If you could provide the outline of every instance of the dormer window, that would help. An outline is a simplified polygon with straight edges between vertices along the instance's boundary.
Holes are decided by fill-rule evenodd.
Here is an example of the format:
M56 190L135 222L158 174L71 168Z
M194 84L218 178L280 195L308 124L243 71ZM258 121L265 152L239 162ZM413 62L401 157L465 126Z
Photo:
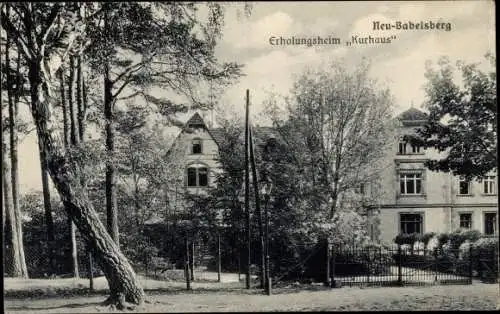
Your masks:
M202 154L202 143L201 139L193 139L192 144L192 154Z

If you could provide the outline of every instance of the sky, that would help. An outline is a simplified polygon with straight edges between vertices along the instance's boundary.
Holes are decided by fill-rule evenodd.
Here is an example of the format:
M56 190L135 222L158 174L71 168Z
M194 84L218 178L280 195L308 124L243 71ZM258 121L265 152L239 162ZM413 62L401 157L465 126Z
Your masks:
M292 86L295 76L308 67L319 67L333 60L344 62L347 68L354 66L364 58L370 60L372 65L370 74L391 89L395 102L395 115L411 107L419 108L425 99L423 87L426 81L424 74L426 60L435 61L441 56L448 56L452 61L461 60L468 62L485 62L484 55L488 52L495 52L495 19L494 1L396 1L344 2L340 1L324 2L254 2L251 15L247 17L241 14L243 3L227 4L223 36L216 50L216 57L221 61L234 61L245 65L243 70L245 74L237 83L231 86L220 96L219 103L223 110L239 115L244 115L245 89L250 90L252 116L262 124L266 124L266 116L262 114L264 107L263 102L271 91L285 96ZM36 138L34 132L22 140L19 148L20 174L20 192L25 193L34 190L41 190L41 179ZM451 23L451 30L405 30L401 29L373 30L373 22L394 24L399 23ZM340 45L270 45L270 38L274 36L286 38L340 38ZM362 38L370 36L374 38L395 36L389 44L358 44L346 45L346 41L351 41L353 35Z

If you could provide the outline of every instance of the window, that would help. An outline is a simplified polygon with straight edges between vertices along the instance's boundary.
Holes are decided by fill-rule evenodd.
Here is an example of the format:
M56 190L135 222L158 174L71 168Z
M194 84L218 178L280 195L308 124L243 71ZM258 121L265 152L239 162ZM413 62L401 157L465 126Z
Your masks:
M484 213L484 234L489 235L496 235L497 233L497 213Z
M486 176L484 180L483 181L483 190L484 194L494 194L496 193L495 182L495 176Z
M400 214L400 233L405 234L417 233L422 234L423 232L423 218L422 214Z
M191 167L187 168L187 186L192 187L204 187L208 186L208 169L205 167Z
M421 147L418 145L412 145L412 153L416 154L420 153Z
M402 155L411 154L420 154L422 150L422 147L419 145L410 144L406 142L402 141L399 142L398 150L398 154Z
M356 186L355 191L356 194L365 195L365 184L363 183L361 183Z
M468 181L464 179L460 179L459 184L459 195L469 195L471 194L470 189L470 181Z
M202 143L201 139L193 139L192 144L192 154L201 154L202 152Z
M402 155L406 154L406 149L407 143L405 142L400 142L399 145L399 151L398 149L399 154L404 154Z
M460 213L460 228L471 229L472 227L472 214L470 213Z
M422 194L422 174L420 173L409 173L405 174L400 174L400 193L403 195L415 195Z

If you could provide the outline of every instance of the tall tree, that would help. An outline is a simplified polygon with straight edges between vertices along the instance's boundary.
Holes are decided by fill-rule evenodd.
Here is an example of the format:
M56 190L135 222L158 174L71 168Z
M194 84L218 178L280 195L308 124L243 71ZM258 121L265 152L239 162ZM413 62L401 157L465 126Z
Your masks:
M339 62L334 62L325 67L308 70L301 74L295 82L285 110L286 120L284 121L275 113L274 123L294 154L294 159L299 170L304 192L317 197L311 198L311 206L322 209L321 214L311 219L315 226L321 230L330 243L335 240L337 221L339 217L338 209L348 206L347 192L360 184L376 182L384 165L383 147L389 144L387 139L393 136L389 122L391 113L392 99L388 90L380 88L376 82L368 76L369 63L363 62L350 72Z
M435 149L443 154L439 158L430 160L425 164L429 169L439 171L448 172L464 177L469 180L482 178L489 173L497 169L497 113L496 72L494 68L496 64L496 58L488 53L487 58L493 69L487 73L479 68L479 64L467 64L461 61L457 61L457 67L462 76L462 86L455 82L454 76L456 69L446 57L441 58L438 63L438 69L434 69L431 63L427 63L426 77L428 81L425 87L427 96L424 106L429 112L427 121L417 132L415 136L409 136L407 139L415 144Z

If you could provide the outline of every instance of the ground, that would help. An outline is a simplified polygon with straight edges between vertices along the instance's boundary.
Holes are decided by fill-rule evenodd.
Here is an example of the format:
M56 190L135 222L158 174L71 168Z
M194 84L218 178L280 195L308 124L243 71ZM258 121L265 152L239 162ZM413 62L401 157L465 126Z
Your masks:
M321 286L295 286L276 288L271 296L263 295L260 289L245 290L241 282L216 283L212 282L193 282L193 291L185 291L182 282L167 282L148 279L142 279L143 283L151 303L145 305L137 312L212 312L263 311L340 311L375 310L495 310L499 295L498 284L473 283L472 285L442 285L417 287L353 288L328 289ZM108 312L112 310L99 305L106 297L105 292L100 290L90 295L63 295L59 292L52 295L27 298L21 294L20 285L14 285L12 280L5 280L5 290L4 309L6 313L91 313ZM103 288L103 278L97 278L96 287ZM44 283L40 282L36 289L41 290Z

